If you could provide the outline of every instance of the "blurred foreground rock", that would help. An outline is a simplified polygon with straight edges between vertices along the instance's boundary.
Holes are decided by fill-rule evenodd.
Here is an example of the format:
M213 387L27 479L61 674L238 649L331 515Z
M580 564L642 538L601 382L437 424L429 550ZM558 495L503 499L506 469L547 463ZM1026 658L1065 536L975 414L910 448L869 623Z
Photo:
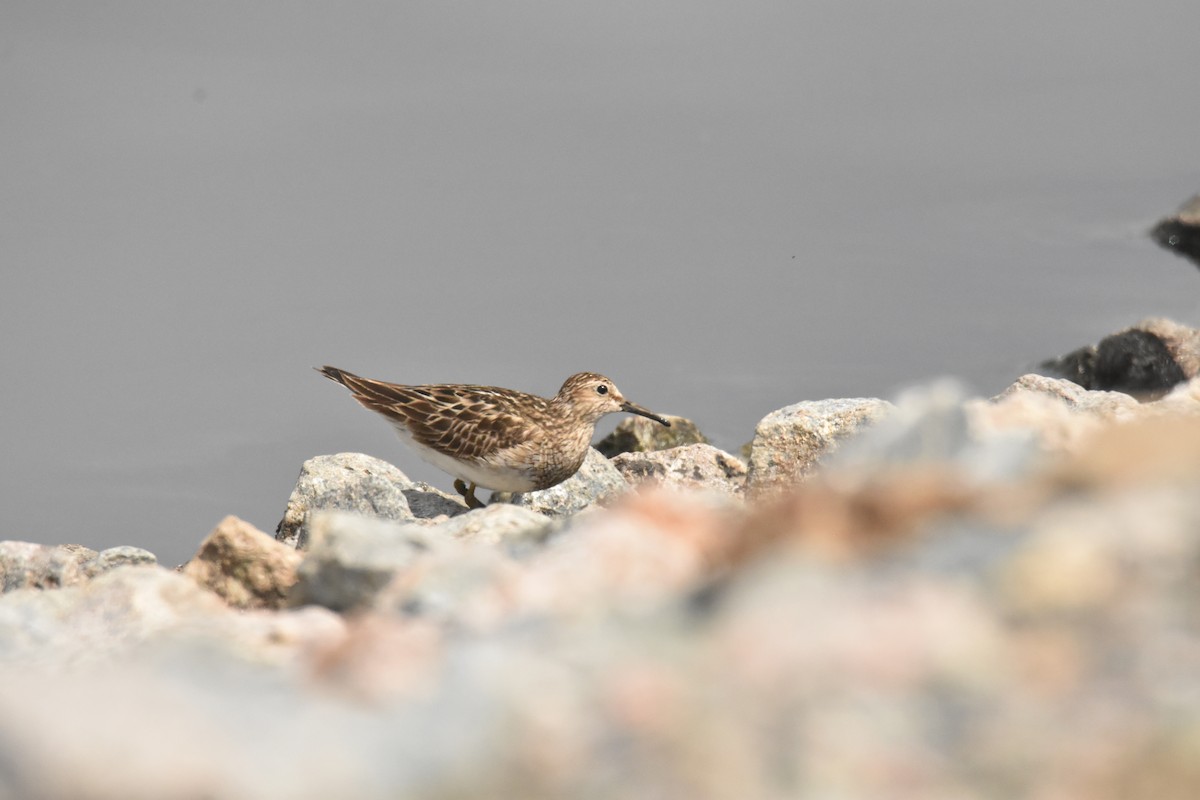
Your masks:
M0 545L0 588L5 592L23 588L50 589L76 585L119 566L135 564L153 564L157 561L153 554L139 548L124 546L111 548L98 552L79 545L50 546L18 541L2 541Z
M773 415L755 449L783 484L746 501L710 503L713 491L733 497L724 453L702 444L616 458L628 476L655 477L664 488L618 486L599 452L592 460L603 485L543 511L498 503L452 516L382 519L368 506L305 512L309 550L294 551L232 518L221 523L183 575L149 564L125 564L88 575L96 557L75 549L0 542L8 590L0 601L0 797L87 798L378 798L881 797L1187 798L1200 796L1195 750L1200 720L1200 378L1180 385L1153 403L1031 374L992 399L969 398L959 386L943 382L905 393L894 402L836 401ZM295 586L273 578L267 598L286 591L283 610L234 609L229 586L260 586L239 571L284 552L299 561ZM608 495L607 506L580 499Z
M35 665L49 674L68 676L72 667L159 658L198 649L249 663L286 663L308 642L341 635L342 621L320 608L289 612L239 612L188 577L154 565L118 567L86 583L53 591L22 589L7 593L0 603L0 673L6 668Z
M841 442L850 438L886 415L892 405L884 400L856 398L805 402L798 403L773 412L758 423L751 447L747 479L747 490L753 497L762 498L785 491L813 473L821 459L836 450Z
M235 608L281 608L289 591L296 582L296 569L303 557L292 548L272 539L268 535L236 517L230 516L223 520L204 541L196 554L181 571L218 595Z
M402 525L384 520L367 518L343 512L326 511L316 514L310 521L310 548L298 571L298 580L291 600L294 605L320 605L336 611L349 611L363 606L398 573L406 569L424 552L441 544L424 526Z

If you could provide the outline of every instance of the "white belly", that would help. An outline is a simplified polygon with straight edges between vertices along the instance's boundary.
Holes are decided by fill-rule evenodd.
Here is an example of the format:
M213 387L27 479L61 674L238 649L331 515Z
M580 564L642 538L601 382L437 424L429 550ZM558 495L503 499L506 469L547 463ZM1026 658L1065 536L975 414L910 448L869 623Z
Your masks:
M520 493L535 490L535 485L532 474L528 471L495 464L461 461L416 442L404 428L397 424L394 427L399 437L424 461L456 478L489 490Z

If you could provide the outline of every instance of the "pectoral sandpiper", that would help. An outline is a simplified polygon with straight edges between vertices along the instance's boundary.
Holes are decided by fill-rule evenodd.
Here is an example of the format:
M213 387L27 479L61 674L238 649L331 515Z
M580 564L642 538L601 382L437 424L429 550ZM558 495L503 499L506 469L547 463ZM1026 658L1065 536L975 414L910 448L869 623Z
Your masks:
M455 477L454 486L472 509L484 505L473 495L476 487L509 492L525 492L547 488L566 480L580 468L588 451L597 420L610 413L627 412L647 417L669 427L669 421L625 399L610 379L595 373L581 372L566 379L556 396L550 399L498 387L451 384L405 386L365 378L327 365L317 371L348 388L360 404L385 416L405 443L411 446L422 459Z

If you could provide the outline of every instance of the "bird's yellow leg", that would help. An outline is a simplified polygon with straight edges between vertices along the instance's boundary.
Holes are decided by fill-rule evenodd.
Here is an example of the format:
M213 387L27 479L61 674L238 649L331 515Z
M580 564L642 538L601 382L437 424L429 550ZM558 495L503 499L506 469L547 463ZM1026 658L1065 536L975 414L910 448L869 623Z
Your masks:
M455 479L453 484L456 491L462 495L469 509L483 508L485 506L475 496L474 492L476 488L476 484L472 483L468 486L460 479Z

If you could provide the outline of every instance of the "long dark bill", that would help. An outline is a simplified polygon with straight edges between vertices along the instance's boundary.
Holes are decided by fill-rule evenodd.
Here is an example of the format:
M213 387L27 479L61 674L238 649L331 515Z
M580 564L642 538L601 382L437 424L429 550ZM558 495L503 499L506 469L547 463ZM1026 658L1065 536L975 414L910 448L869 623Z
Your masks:
M660 423L664 426L670 427L669 421L645 408L625 400L621 406L621 410L648 418Z

